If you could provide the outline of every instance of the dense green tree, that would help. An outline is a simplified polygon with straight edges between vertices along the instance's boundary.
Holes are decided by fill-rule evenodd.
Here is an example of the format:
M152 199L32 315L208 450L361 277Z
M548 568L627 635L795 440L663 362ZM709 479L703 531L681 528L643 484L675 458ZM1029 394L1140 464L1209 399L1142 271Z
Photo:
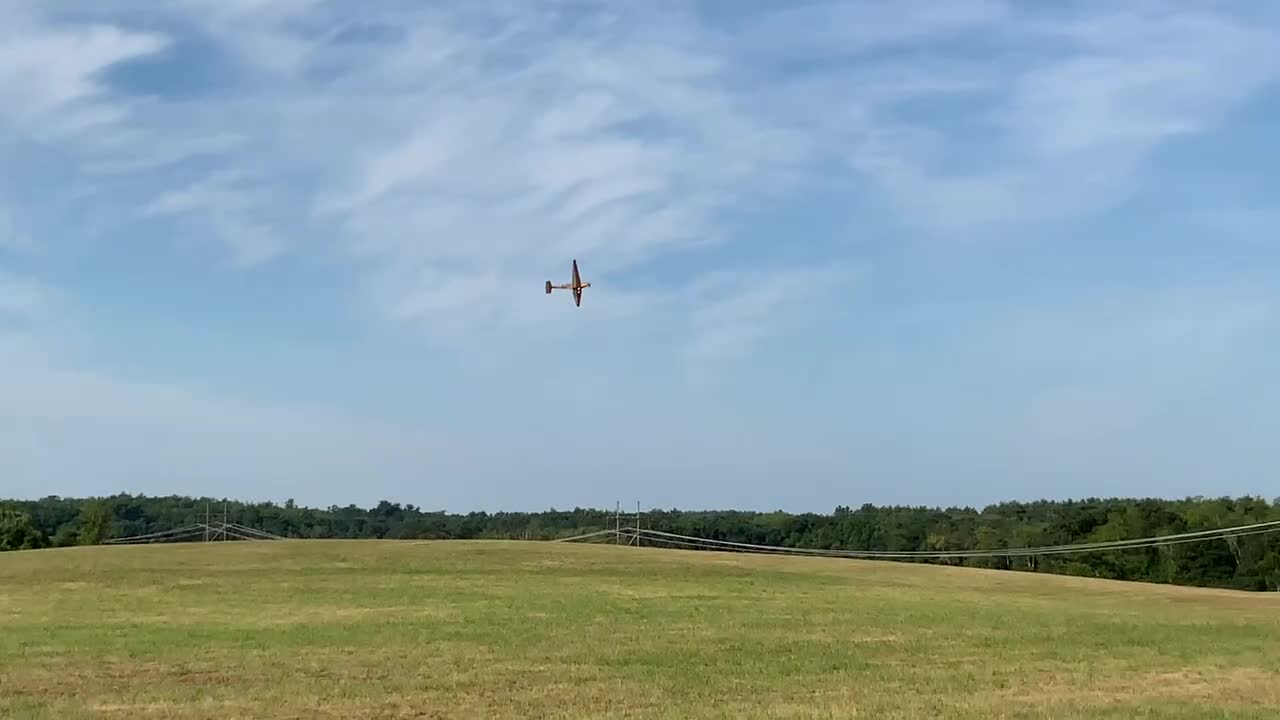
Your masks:
M86 545L99 544L109 536L110 517L103 503L98 501L91 501L83 507L81 514L81 528L78 534L81 543ZM128 502L116 506L124 511L113 513L119 518L122 514L134 517L129 518L121 517L136 524L137 517L133 511L136 506L131 498ZM137 534L143 534L148 531L144 530Z
M13 550L26 550L44 548L47 544L46 537L37 527L28 513L12 510L0 509L0 551Z
M52 547L66 547L78 545L80 540L79 532L75 526L71 524L67 524L60 527L54 535L51 541Z
M992 551L1148 537L1280 520L1280 503L1258 498L1195 498L1177 500L1104 498L1072 500L997 503L981 509L840 505L831 514L770 512L652 510L643 514L642 527L694 537L762 545L862 551ZM282 504L233 502L225 499L120 495L101 498L75 499L52 496L31 501L0 501L1 550L99 543L109 538L162 532L210 520L237 523L287 538L394 538L446 539L499 538L545 540L568 537L614 527L619 520L614 511L578 508L531 513L512 512L452 514L384 500L367 509L353 505L306 509L289 500ZM951 558L937 562L1003 569L1257 590L1280 590L1280 532L1151 548L1026 556L996 554L982 559ZM635 523L634 515L621 515L623 528ZM648 539L646 545L663 545L662 540Z

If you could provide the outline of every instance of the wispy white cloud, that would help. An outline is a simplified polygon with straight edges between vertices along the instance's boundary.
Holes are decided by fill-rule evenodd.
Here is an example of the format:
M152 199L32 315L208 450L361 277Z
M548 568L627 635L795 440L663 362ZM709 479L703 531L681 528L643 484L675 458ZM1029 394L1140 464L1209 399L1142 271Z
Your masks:
M243 177L233 172L223 172L203 178L183 187L164 192L140 210L141 216L175 216L183 220L186 228L208 228L220 236L231 249L234 261L243 266L256 266L281 254L285 249L286 243L281 232L254 215L263 209L257 194Z
M804 326L814 307L826 306L833 289L846 286L854 276L851 271L841 268L786 270L753 273L714 273L700 280L688 295L690 340L683 348L683 372L694 389L707 389L724 382L723 374L733 371L735 362L767 342L771 329Z
M869 54L883 50L916 47L922 42L943 41L967 30L984 32L1016 19L1014 7L1003 0L923 0L906 6L868 2L842 2L824 0L795 4L754 14L746 14L730 23L741 23L742 28L735 28L733 43L749 54L775 58L807 58L821 60L856 57L867 59Z
M32 17L39 9L17 5L0 9L0 97L4 98L5 108L0 119L41 140L55 142L74 134L100 130L103 126L121 123L128 115L129 103L116 96L101 80L100 74L104 69L121 62L159 52L168 46L170 40L156 33L129 30L110 23L76 25L47 23Z
M523 309L524 288L578 256L604 278L661 255L734 238L720 211L828 181L833 159L870 179L918 222L945 227L1066 213L1102 205L1124 194L1144 156L1159 143L1204 129L1276 78L1275 30L1207 9L1144 5L1079 14L989 0L912 4L812 3L711 24L673 5L633 12L605 5L389 6L358 22L330 2L190 2L146 14L199 28L251 77L238 90L175 99L151 98L123 130L83 152L100 167L149 169L200 153L210 173L154 189L142 205L187 219L184 230L226 243L234 260L247 267L289 254L322 251L346 254L368 273L368 302L388 319L417 326L442 339L452 326L545 336L547 315ZM22 85L1 86L9 98L41 90L48 99L22 107L57 108L84 100L116 120L143 100L105 92L96 74L110 65L172 49L157 62L173 61L182 46L162 34L125 29L143 6L124 0L111 5L121 24L94 29L27 22L24 43L8 51L26 58ZM77 58L43 68L49 52ZM982 56L955 50L978 39ZM937 102L927 114L911 108Z
M37 150L57 179L58 205L33 210L135 234L215 249L232 270L287 273L297 266L338 268L370 317L456 353L462 382L484 387L511 371L539 403L579 390L578 413L661 418L663 407L630 372L640 365L702 389L837 298L854 276L832 261L850 248L788 254L795 245L816 246L804 234L762 239L742 216L839 192L875 217L852 220L978 235L1009 222L1078 218L1117 202L1147 181L1146 164L1172 143L1209 132L1276 83L1278 19L1234 3L1074 3L1070 7L994 0L930 0L912 3L809 2L751 12L672 3L634 7L604 2L386 3L354 13L346 3L317 0L179 0L162 6L135 0L0 5L0 164ZM1006 324L981 327L957 346L1011 371L1070 374L1040 351L1079 337L1077 380L1047 388L1026 414L1046 438L1104 400L1151 353L1229 347L1271 321L1252 295L1212 305L1233 319L1215 336L1202 293L1189 299L1161 298L1134 320L1122 320L1128 299L1088 311L983 309ZM131 427L145 435L152 416L177 424L207 413L226 443L251 448L243 465L219 459L220 473L284 465L285 451L305 455L307 442L338 449L349 432L364 469L389 469L373 458L424 451L403 429L331 417L321 436L277 435L279 454L252 437L266 425L236 431L230 418L248 413L295 425L293 411L78 374L35 374L51 393L142 402ZM13 274L0 277L0 313L32 319L49 289ZM573 257L593 283L584 308L541 294L543 280L564 280ZM2 207L15 201L0 196L0 249L57 242ZM1268 223L1266 209L1199 215L1236 235ZM1228 357L1189 353L1169 376L1185 377ZM1116 428L1143 416L1141 396L1115 410ZM921 240L911 232L865 239L868 244ZM798 255L815 260L770 271L777 258ZM174 443L193 445L199 435L173 432ZM545 379L563 369L583 384ZM53 346L24 335L27 350ZM315 462L337 462L335 449Z
M1039 64L1018 78L1003 126L1040 156L1049 158L1090 152L1099 157L1117 152L1140 153L1165 140L1199 131L1275 80L1280 60L1274 52L1277 29L1247 25L1245 20L1192 11L1171 13L1163 11L1118 11L1069 21L1040 29L1038 36L1067 43L1077 52Z
M908 81L890 86L864 80L880 72L833 72L812 88L837 98L844 87L854 94L836 107L842 140L838 146L851 166L873 178L919 224L952 228L1015 220L1062 218L1105 207L1123 199L1139 180L1142 164L1160 145L1208 130L1280 78L1280 57L1275 52L1280 26L1252 24L1251 17L1154 3L1076 14L1042 8L1049 18L1027 6L963 17L974 22L927 26L953 39L961 32L983 33L987 57L955 60L943 50L932 51L904 66L891 64L890 71ZM902 110L926 97L939 102L926 116Z

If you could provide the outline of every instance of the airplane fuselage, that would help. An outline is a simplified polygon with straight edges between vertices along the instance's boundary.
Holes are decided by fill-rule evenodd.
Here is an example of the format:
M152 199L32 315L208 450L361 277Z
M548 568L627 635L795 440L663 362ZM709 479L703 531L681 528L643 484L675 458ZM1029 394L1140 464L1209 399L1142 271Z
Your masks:
M583 282L580 275L577 264L575 259L572 264L572 282L568 284L553 285L550 280L545 282L545 290L546 294L551 294L554 289L566 289L571 290L575 301L575 306L580 306L582 298L582 291L591 286L589 282Z

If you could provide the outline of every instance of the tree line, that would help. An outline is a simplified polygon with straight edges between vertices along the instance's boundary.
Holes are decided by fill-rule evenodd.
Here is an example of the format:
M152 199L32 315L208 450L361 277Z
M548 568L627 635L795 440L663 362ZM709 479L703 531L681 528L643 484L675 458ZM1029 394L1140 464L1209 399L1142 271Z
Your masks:
M703 538L753 544L838 550L921 551L997 550L1131 539L1237 526L1280 519L1280 502L1247 496L1172 500L1120 498L997 503L986 507L839 506L831 514L778 512L649 510L641 516L643 528ZM476 539L558 539L614 527L618 519L613 510L590 509L454 514L384 501L372 507L299 507L293 501L249 503L221 499L120 494L106 497L0 501L0 551L97 544L107 540L172 530L206 521L227 521L288 538ZM969 558L920 561L990 568L1248 590L1280 590L1280 534L1276 533L1158 547L1057 555ZM634 525L634 514L622 514L622 527Z

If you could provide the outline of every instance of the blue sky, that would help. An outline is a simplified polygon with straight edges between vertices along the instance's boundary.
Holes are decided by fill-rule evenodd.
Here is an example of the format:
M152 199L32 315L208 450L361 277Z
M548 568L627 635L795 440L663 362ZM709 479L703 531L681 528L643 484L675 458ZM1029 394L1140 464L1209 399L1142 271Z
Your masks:
M1280 157L1280 10L1270 2L680 2L343 3L312 0L108 0L92 3L0 2L0 496L192 493L326 505L394 500L454 511L613 505L819 510L860 502L946 504L1101 495L1276 494L1280 424L1276 184ZM566 281L573 257L593 284L581 308L541 284Z

